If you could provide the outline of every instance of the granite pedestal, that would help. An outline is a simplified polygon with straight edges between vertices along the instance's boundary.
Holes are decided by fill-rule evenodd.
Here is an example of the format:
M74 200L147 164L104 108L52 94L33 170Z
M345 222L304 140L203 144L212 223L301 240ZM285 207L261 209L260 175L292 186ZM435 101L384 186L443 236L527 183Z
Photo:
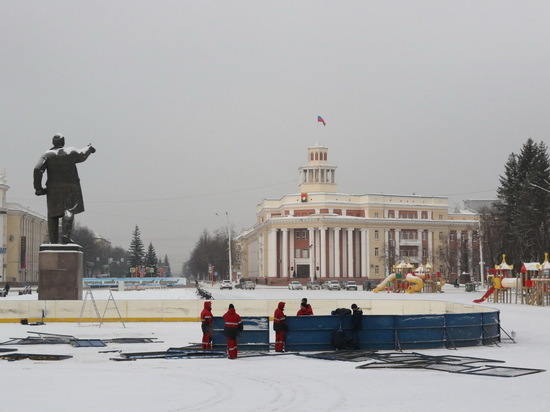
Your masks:
M72 244L45 244L40 246L39 259L39 273L38 300L82 300L83 257L80 245Z

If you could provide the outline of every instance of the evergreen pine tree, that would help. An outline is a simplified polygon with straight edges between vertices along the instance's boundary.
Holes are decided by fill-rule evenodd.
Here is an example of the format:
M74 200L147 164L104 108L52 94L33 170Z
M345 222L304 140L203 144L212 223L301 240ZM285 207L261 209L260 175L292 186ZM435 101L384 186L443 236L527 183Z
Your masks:
M171 272L169 260L167 255L165 255L164 260L164 265L163 263L164 269L164 276L168 276L167 277L171 276Z
M145 256L145 266L149 268L149 269L153 269L151 274L156 275L156 272L159 261L157 257L155 249L153 246L152 242L150 242L147 252Z
M136 225L135 229L132 235L132 240L128 252L128 267L133 268L138 267L144 264L145 253L144 250L144 246L140 236L140 231L138 226Z
M550 184L550 159L548 155L546 145L542 142L536 144L532 139L528 139L518 155L511 153L505 166L505 173L500 178L500 186L497 190L498 199L502 202L498 208L498 217L500 221L502 232L502 249L500 253L505 253L515 265L521 265L522 261L542 261L544 254L550 247Z

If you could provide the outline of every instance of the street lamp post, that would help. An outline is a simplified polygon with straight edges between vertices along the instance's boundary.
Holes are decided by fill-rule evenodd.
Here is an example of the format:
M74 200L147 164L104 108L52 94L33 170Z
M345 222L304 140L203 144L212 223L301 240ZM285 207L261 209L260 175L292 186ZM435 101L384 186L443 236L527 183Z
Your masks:
M228 212L226 212L227 227L228 237L228 248L229 268L229 279L232 280L232 262L231 243L231 234L229 222Z
M227 211L225 212L227 224L228 242L228 248L229 268L229 280L233 281L232 280L232 267L231 246L231 235L229 219L228 213ZM217 212L215 216L219 216Z

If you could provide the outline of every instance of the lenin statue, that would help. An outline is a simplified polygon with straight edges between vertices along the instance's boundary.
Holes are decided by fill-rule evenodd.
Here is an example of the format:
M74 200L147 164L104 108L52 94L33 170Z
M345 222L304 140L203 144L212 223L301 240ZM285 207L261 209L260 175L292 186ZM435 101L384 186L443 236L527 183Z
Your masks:
M90 144L82 149L78 149L70 147L65 147L65 140L63 135L57 134L52 138L53 147L42 155L34 169L34 187L36 196L47 195L49 243L59 243L64 244L73 243L71 237L74 221L74 215L84 211L84 206L79 177L77 171L76 164L85 161L89 155L95 152L95 148ZM42 182L42 175L47 170L47 180L43 189ZM59 219L61 219L61 238L59 234Z

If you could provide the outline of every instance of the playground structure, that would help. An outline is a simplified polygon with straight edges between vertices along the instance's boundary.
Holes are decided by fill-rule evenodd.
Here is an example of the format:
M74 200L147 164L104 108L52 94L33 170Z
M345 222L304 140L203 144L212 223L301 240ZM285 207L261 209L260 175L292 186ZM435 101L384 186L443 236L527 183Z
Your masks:
M482 297L473 301L475 303L482 303L490 297L494 303L511 303L511 292L512 288L517 288L519 284L519 279L512 277L513 265L508 265L506 262L506 255L502 255L502 264L494 266L496 267L488 271L489 273L487 277L487 284L493 284Z
M520 295L521 303L540 306L550 306L550 263L548 260L548 253L545 253L545 258L542 264L534 262L523 263L520 272L521 286Z
M385 289L387 292L400 293L398 292L415 293L419 292L430 293L443 293L442 287L446 282L443 276L438 271L435 275L431 273L432 266L428 263L425 265L421 265L415 270L413 265L408 262L402 262L393 266L394 272L385 278L372 292L377 293Z
M415 273L417 276L424 275L423 279L424 283L423 292L428 293L444 293L442 287L446 284L446 280L444 276L440 272L432 273L432 267L430 263L425 264L427 265L420 265L417 269Z
M502 263L489 270L487 278L487 284L493 284L480 299L474 300L474 303L481 303L489 299L494 303L519 303L532 305L545 306L550 305L550 262L548 262L548 254L545 252L545 261L541 264L534 262L527 262L522 264L519 277L514 277L513 272L513 265L506 264L506 255L502 255ZM515 302L512 302L512 295L515 291Z

